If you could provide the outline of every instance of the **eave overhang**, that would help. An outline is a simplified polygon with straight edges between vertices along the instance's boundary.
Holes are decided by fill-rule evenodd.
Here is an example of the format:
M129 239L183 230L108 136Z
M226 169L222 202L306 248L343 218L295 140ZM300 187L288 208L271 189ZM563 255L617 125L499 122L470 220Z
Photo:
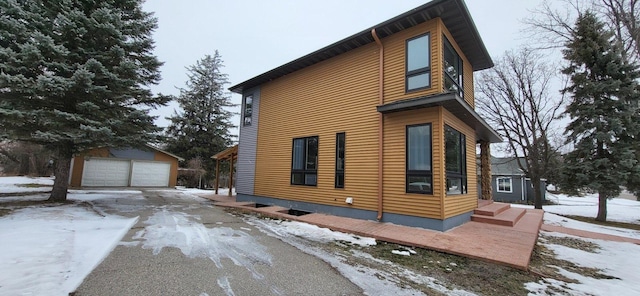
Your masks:
M232 92L240 94L249 89L323 61L359 47L375 42L370 31L374 28L381 39L439 17L447 28L475 71L491 68L494 64L482 40L463 0L434 0L423 5L363 31L283 65L245 81L229 88Z
M483 120L460 96L455 93L444 93L393 102L385 105L377 106L377 111L384 114L431 107L442 106L466 124L474 129L478 140L484 140L493 143L501 143L502 139L500 135Z

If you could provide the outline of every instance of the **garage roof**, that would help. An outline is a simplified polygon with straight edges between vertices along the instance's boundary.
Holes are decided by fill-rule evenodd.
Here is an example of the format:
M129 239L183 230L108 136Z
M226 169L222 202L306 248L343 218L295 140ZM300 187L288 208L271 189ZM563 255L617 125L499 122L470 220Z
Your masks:
M377 25L369 28L321 49L245 81L229 88L233 92L241 94L245 90L262 84L312 65L373 42L374 40L370 30L375 29L379 37L383 38L433 19L440 17L472 66L474 71L490 68L494 65L491 59L463 0L434 0Z

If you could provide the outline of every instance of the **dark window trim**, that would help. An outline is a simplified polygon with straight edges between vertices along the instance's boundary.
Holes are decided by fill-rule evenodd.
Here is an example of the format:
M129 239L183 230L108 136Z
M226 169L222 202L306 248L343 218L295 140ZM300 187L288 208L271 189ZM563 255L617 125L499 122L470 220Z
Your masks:
M443 63L443 75L445 80L449 79L452 82L458 87L458 95L462 98L464 98L464 66L463 61L460 54L456 50L448 39L444 34L443 36L443 54L442 59ZM461 81L458 81L449 75L444 67L445 63L445 51L449 50L454 53L457 58L460 67L459 72ZM446 85L443 83L443 87Z
M346 132L341 132L336 134L336 151L335 166L334 187L342 189L345 187L345 175L346 153ZM342 136L342 142L343 160L342 169L338 169L339 147L338 145L340 136ZM343 177L341 186L338 181L339 176Z
M458 139L461 149L459 157L461 158L460 173L447 170L446 159L445 160L445 181L451 178L461 179L462 185L464 190L459 194L454 195L461 195L468 194L468 180L466 154L466 135L460 131L448 125L445 125L444 135L445 135L444 141L445 157L447 152L446 141L446 129L448 128L455 131L460 135ZM445 187L445 194L448 190L448 184L446 189Z
M252 124L252 118L254 102L254 94L252 93L243 97L243 101L242 120L242 125L245 126L251 126ZM248 97L251 97L252 102L251 103L251 109L248 113L247 111L247 106L246 101ZM246 120L246 118L249 118L249 121Z
M431 48L432 44L430 34L429 32L423 34L415 36L406 40L405 43L405 91L406 93L418 91L427 89L431 88L432 84L432 79L431 68L432 64L431 55ZM410 71L408 71L408 64L409 60L408 47L409 42L413 40L418 39L427 36L429 43L429 47L427 51L428 58L430 66ZM409 89L409 78L415 76L426 73L429 73L429 82L428 86L411 89Z
M308 136L306 137L300 137L292 139L291 164L291 170L290 183L291 185L306 186L310 186L317 187L318 180L317 175L318 166L319 158L319 136ZM305 139L305 145L303 155L303 159L305 159L304 169L294 169L294 162L295 140ZM318 146L318 153L315 165L315 169L307 169L306 167L307 163L306 162L308 150L308 139L312 139L310 138L315 138ZM293 179L294 174L302 174L304 180L302 184L293 183L294 177ZM315 184L306 184L306 175L316 175L316 180Z
M407 125L405 129L405 187L406 193L425 194L433 194L433 123L425 123L419 124ZM430 163L431 170L428 171L424 170L409 170L409 129L412 127L417 127L420 126L429 126L430 132L429 142L430 150ZM429 177L431 182L430 191L426 192L422 191L411 190L409 186L409 177L412 176L425 177Z

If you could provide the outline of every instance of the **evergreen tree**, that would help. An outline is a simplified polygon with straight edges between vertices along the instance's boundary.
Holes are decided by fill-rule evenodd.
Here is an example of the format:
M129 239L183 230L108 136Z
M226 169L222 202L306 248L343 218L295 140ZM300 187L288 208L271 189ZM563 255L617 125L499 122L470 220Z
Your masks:
M154 97L146 86L157 83L160 78L158 69L161 64L152 53L153 45L151 34L157 25L157 20L149 13L142 11L142 0L115 0L93 1L67 0L6 0L0 2L0 111L0 124L4 129L3 133L10 139L42 144L55 154L55 180L50 200L61 201L66 199L70 161L74 153L90 148L102 146L137 146L154 139L153 132L159 131L148 112L148 108L166 104L167 98L160 96Z
M570 189L586 188L599 194L599 208L596 220L606 221L607 211L606 204L608 199L619 195L622 186L637 179L639 175L639 165L635 150L638 146L638 135L640 128L640 117L638 111L639 97L637 80L640 76L637 67L626 63L620 49L612 39L612 34L604 29L604 25L591 13L587 12L579 17L572 34L572 40L566 44L566 48L563 52L565 58L571 64L563 70L564 74L570 75L571 85L562 91L570 94L572 99L566 111L573 121L566 127L567 142L573 144L574 150L566 155L565 160L566 168L563 173L566 187Z
M229 83L226 74L222 73L223 62L217 50L213 56L207 55L194 65L187 67L188 77L185 88L180 88L180 94L177 100L182 110L168 119L172 122L167 129L168 141L167 151L181 155L188 160L199 158L203 161L207 181L214 177L215 162L211 157L215 154L233 145L233 138L229 130L235 126L231 122L232 113L227 108L235 106L230 100L230 96L225 90L224 86Z

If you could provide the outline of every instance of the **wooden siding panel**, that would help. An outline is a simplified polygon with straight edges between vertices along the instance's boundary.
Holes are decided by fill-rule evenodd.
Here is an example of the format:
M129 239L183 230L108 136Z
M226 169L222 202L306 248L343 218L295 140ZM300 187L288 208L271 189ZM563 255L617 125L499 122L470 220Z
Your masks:
M445 109L443 111L445 124L465 134L466 138L466 154L467 176L467 184L468 190L467 194L461 195L446 196L444 200L444 217L447 218L471 211L477 206L478 193L477 192L476 155L476 141L474 129L464 123L454 115Z
M439 18L438 18L397 33L382 39L385 52L384 57L384 65L385 73L384 77L385 85L384 90L385 104L396 101L406 99L429 95L442 92L442 76L438 73L442 73L441 50L441 34L438 27ZM431 60L431 87L425 90L405 92L406 54L406 40L426 33L430 33L431 50L430 54Z
M351 207L369 210L377 210L377 138L378 114L375 108L378 104L378 49L376 44L370 44L265 84L261 87L260 110L260 120L258 137L254 191L256 195L338 206L348 206L344 201L346 197L354 197L354 203ZM293 138L319 135L318 186L290 185L292 148ZM335 155L335 135L339 132L346 132L345 189L334 189Z
M440 219L441 215L441 197L443 193L442 176L436 172L440 172L443 164L442 158L437 156L442 154L442 136L443 128L440 124L439 111L440 107L433 108L416 110L394 113L385 115L384 131L385 135L384 150L384 211L393 213ZM432 123L432 160L433 182L433 195L406 193L406 125Z

